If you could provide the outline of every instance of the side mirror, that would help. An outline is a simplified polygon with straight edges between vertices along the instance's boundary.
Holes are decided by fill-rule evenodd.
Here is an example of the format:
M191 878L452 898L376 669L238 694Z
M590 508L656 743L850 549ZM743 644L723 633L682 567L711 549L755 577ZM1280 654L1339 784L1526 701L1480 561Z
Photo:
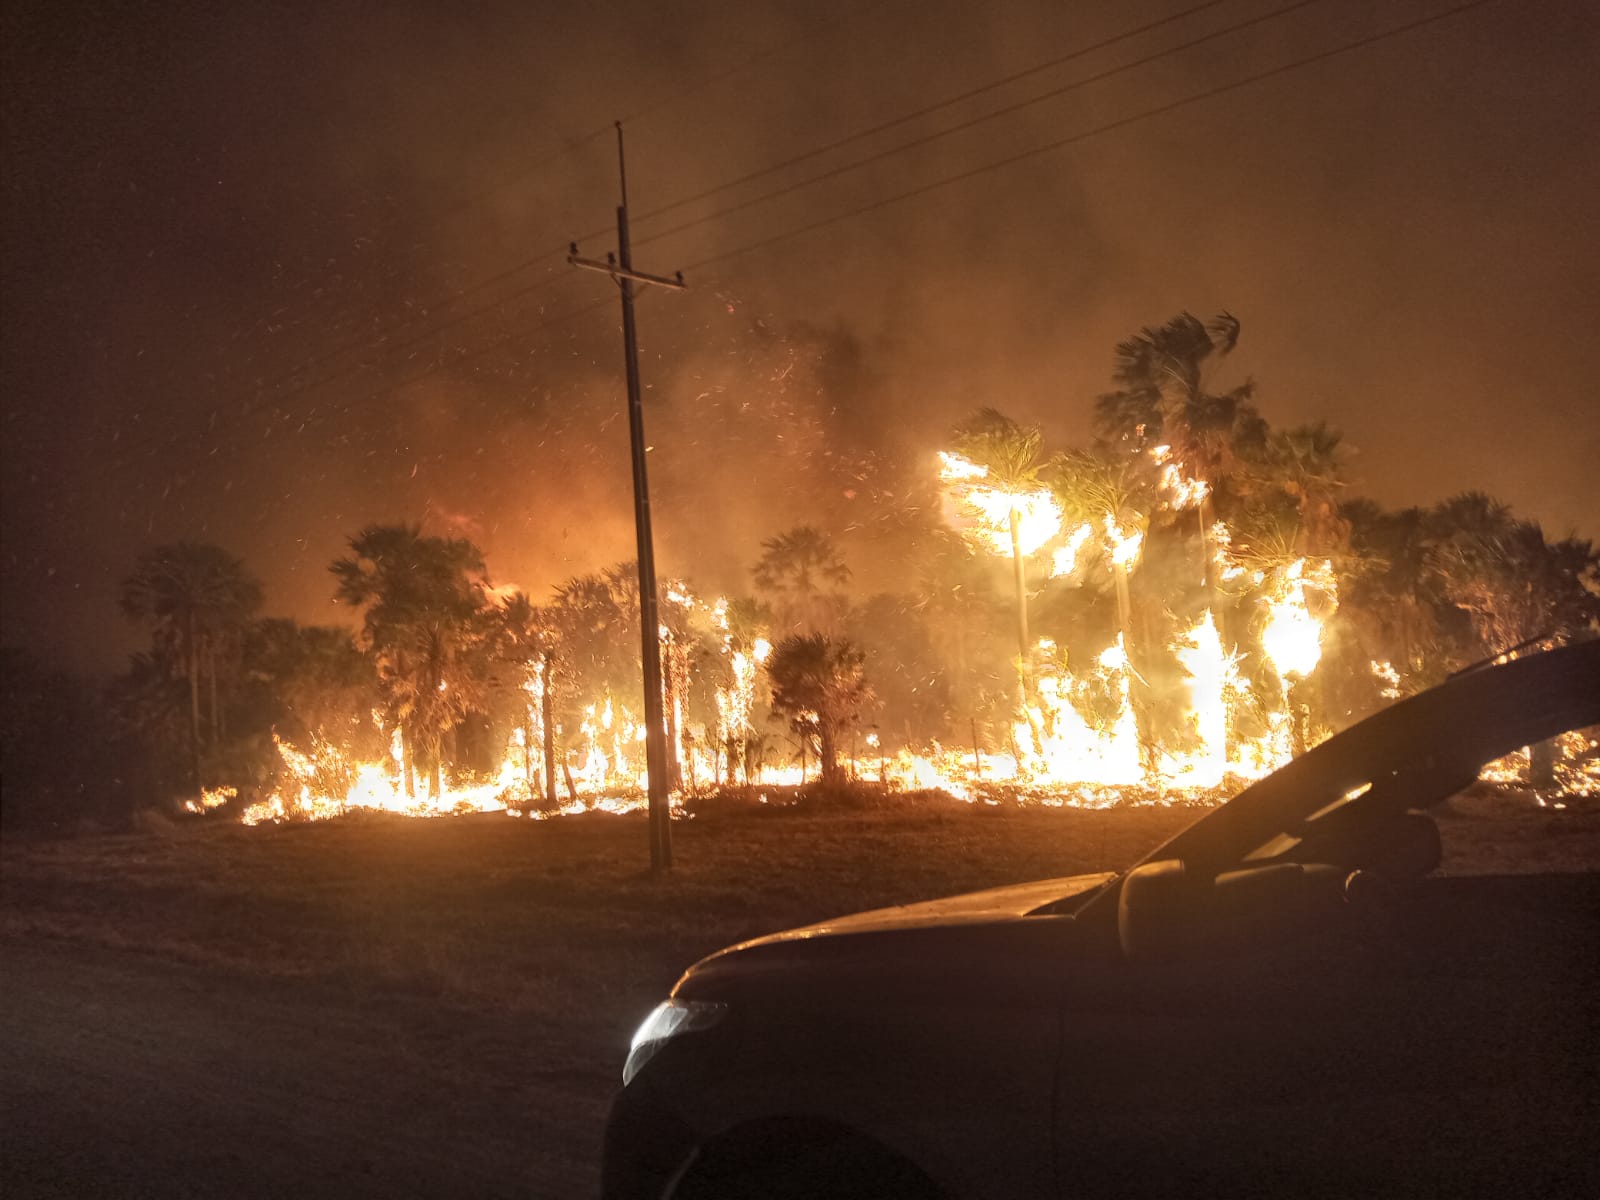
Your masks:
M1123 881L1118 910L1119 941L1125 958L1144 963L1171 961L1202 952L1221 953L1246 949L1263 950L1310 932L1342 904L1344 872L1330 866L1281 863L1227 872L1213 880L1192 878L1180 860L1165 860L1136 867Z
M1346 872L1332 865L1316 864L1308 865L1290 862L1225 872L1214 880L1211 899L1211 932L1214 945L1220 950L1263 949L1301 938L1326 924L1327 918L1342 905Z
M1199 932L1192 887L1182 860L1163 860L1140 865L1129 872L1122 882L1118 906L1118 933L1123 955L1131 961L1158 962L1176 958L1196 944Z
M1311 863L1338 863L1396 880L1421 878L1437 868L1442 860L1442 845L1437 825L1429 816L1418 812L1401 812L1387 815L1371 814L1361 821L1331 822L1335 828L1322 831L1313 824L1295 857L1301 861Z

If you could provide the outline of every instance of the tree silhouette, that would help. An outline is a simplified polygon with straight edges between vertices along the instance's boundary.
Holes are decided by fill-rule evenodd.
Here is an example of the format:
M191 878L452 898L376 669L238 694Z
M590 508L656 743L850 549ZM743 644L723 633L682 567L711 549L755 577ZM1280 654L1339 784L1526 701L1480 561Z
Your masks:
M1113 374L1117 389L1098 398L1096 408L1096 427L1110 440L1139 451L1164 443L1185 474L1206 484L1206 492L1197 506L1204 576L1208 590L1214 593L1216 580L1211 532L1216 520L1215 494L1239 468L1241 458L1260 451L1268 428L1250 402L1255 389L1250 379L1226 392L1213 392L1208 388L1207 372L1235 349L1240 333L1240 321L1225 311L1208 324L1186 311L1160 327L1148 327L1116 347Z
M780 625L792 632L833 629L846 601L841 590L852 576L831 537L813 526L800 525L763 541L763 554L751 572L757 589L768 595Z
M1600 624L1600 598L1588 585L1600 580L1600 557L1588 541L1573 539L1549 545L1537 523L1514 518L1509 507L1480 492L1466 492L1441 503L1430 513L1426 555L1430 569L1437 575L1447 601L1467 616L1483 654L1492 655L1548 637L1591 631ZM1555 748L1551 742L1529 747L1531 786L1546 787L1553 783Z
M1600 617L1600 600L1584 586L1584 578L1596 568L1596 555L1589 542L1571 538L1553 545L1547 542L1538 523L1516 519L1508 506L1480 492L1466 492L1441 503L1429 514L1426 553L1429 568L1437 575L1447 601L1468 617L1483 654L1495 654L1533 638L1582 630Z
M274 726L282 726L291 740L318 738L339 748L346 758L371 757L384 749L372 721L373 712L382 702L373 660L359 649L350 630L331 626L301 625L290 619L275 618L255 622L245 637L243 659L247 677L270 696L268 717Z
M1255 488L1280 491L1293 501L1298 524L1294 545L1299 555L1325 557L1341 552L1347 545L1350 529L1339 511L1339 495L1345 485L1340 450L1342 435L1322 421L1272 433L1246 472Z
M857 723L874 695L864 675L865 654L850 641L821 634L791 635L775 645L767 664L774 710L788 716L796 733L817 739L823 784L836 787L845 781L845 773L839 761L841 733Z
M159 654L142 652L131 655L125 670L109 682L105 691L108 740L117 747L121 770L134 777L144 776L140 799L166 805L182 792L196 798L194 744L188 712L188 685Z
M482 551L464 539L424 536L416 525L371 525L350 539L351 556L334 561L330 568L337 581L336 599L364 610L362 641L375 660L390 723L401 730L406 793L415 796L415 770L419 763L429 767L433 797L442 796L443 737L481 703L485 687L489 621L485 606Z
M1447 604L1438 578L1428 563L1428 515L1417 506L1392 512L1367 499L1341 504L1340 515L1350 528L1351 553L1341 573L1341 606L1346 619L1357 622L1372 657L1389 661L1407 678L1426 683L1439 682L1447 671L1449 635L1443 617Z
M189 745L194 789L200 790L202 738L201 694L203 682L209 684L209 721L204 727L208 743L214 747L223 735L223 718L219 695L219 676L225 658L261 600L261 586L238 559L216 545L186 541L155 547L141 554L132 573L122 580L119 605L126 616L152 627L156 657L187 683L189 707Z
M556 638L551 614L532 604L527 595L518 590L502 600L498 609L495 656L510 667L521 714L527 786L531 797L535 792L534 752L536 726L543 770L541 783L545 806L554 807L557 802L555 771L554 681Z

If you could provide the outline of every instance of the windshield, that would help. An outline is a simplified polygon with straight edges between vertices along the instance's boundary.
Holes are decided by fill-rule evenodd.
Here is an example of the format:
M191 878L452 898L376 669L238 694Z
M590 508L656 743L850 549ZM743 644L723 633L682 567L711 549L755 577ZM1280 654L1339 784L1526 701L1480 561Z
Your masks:
M1179 857L1194 871L1213 875L1248 862L1257 862L1291 853L1303 840L1353 832L1356 828L1434 806L1474 783L1483 765L1516 749L1577 729L1600 724L1600 640L1534 655L1460 677L1399 703L1332 738L1251 787L1156 850L1146 861Z

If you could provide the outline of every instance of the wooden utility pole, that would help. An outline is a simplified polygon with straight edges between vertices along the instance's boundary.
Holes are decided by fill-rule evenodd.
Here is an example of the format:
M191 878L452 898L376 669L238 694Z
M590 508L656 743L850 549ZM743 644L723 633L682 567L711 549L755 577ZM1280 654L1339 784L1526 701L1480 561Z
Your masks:
M660 626L644 436L634 308L634 284L655 285L679 291L685 287L680 271L672 279L633 270L630 248L622 125L616 122L621 201L617 209L618 250L603 262L579 257L576 242L570 245L569 264L609 274L619 287L621 295L637 550L644 694L648 804L652 871L660 873L671 869L670 790L659 635Z

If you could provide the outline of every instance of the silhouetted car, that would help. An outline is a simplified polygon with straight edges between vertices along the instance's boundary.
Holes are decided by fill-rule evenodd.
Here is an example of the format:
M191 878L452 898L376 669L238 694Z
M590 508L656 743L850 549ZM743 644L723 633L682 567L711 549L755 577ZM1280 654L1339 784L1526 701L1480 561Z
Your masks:
M1427 878L1440 863L1439 830L1423 812L1473 783L1483 763L1565 731L1600 724L1600 641L1478 669L1395 705L1330 739L1202 817L1129 872L1039 882L843 918L733 946L694 965L637 1032L607 1132L603 1193L610 1200L747 1196L948 1197L1600 1195L1594 1163L1600 874Z

